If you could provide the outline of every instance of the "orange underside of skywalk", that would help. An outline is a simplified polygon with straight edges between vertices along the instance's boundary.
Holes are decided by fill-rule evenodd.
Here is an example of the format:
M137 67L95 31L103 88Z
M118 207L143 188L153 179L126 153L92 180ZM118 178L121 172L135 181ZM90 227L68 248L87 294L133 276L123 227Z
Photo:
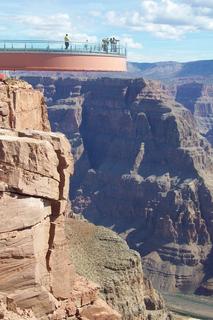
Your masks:
M0 52L0 70L19 70L52 71L107 71L112 72L117 71L126 71L126 57L122 56L104 55L100 55L70 54L51 53L11 52Z

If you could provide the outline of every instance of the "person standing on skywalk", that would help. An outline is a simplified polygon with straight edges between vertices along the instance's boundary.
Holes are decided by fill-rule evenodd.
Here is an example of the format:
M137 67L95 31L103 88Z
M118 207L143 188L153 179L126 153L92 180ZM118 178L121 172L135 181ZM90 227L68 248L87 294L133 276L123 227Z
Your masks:
M66 51L69 47L70 42L68 34L66 34L64 38L65 46Z

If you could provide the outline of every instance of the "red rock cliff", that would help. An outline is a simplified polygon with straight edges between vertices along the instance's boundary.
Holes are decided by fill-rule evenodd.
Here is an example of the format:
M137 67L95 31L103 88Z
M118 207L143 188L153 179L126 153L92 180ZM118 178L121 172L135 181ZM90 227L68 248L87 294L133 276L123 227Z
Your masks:
M63 319L70 317L81 319L80 315L84 313L84 319L109 319L116 320L121 319L120 315L114 311L103 301L98 298L98 286L77 275L68 255L68 243L65 236L64 225L69 187L69 178L73 171L73 162L70 151L70 145L63 134L51 133L43 98L40 92L34 91L30 85L19 81L0 82L0 221L0 297L6 304L8 309L20 315L18 307L22 309L32 309L37 319Z
M172 319L168 315L161 297L152 287L149 281L144 279L139 255L129 249L126 243L113 232L104 228L98 228L84 221L66 218L69 187L69 179L73 172L73 161L70 151L70 145L63 134L49 132L50 128L42 95L24 82L16 81L0 82L0 104L1 108L0 119L0 223L0 301L0 311L3 315L5 320L32 319L41 319L58 320L62 319L83 320L159 320ZM99 286L101 290L101 296L106 300L108 304L99 297ZM67 227L65 236L65 221ZM28 310L33 310L34 316ZM94 284L91 280L99 283Z

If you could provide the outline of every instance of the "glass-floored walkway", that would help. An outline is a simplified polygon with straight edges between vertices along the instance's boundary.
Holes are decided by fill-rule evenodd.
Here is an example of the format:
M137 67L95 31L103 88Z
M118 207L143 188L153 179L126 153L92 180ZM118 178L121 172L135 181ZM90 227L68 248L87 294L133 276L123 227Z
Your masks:
M94 54L107 55L105 54L116 56L126 56L127 52L126 51L126 46L119 43L112 45L109 42L109 46L105 46L101 43L77 42L70 41L69 49L65 49L65 45L63 41L32 40L0 40L0 52L39 52L67 54L86 54L90 55Z

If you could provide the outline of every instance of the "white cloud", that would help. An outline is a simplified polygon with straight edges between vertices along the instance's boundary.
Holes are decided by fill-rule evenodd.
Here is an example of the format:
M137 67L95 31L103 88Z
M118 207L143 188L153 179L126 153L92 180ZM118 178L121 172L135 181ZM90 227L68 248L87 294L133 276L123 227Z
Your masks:
M116 11L110 10L112 11L108 11L105 16L107 21L108 21L109 24L116 25L118 26L127 24L128 22L129 16L128 18L128 13L123 14L125 15L120 15L115 12Z
M162 0L159 2L151 0L146 0L142 2L142 10L145 14L146 21L152 22L169 25L171 24L174 25L186 25L191 17L192 14L190 6L183 3L182 4L171 0Z
M121 42L125 44L129 47L127 48L136 49L141 49L143 48L142 43L141 43L134 41L134 39L128 36L124 35L125 36L122 36L120 40L123 41Z
M182 26L176 27L176 26L161 24L149 23L145 25L144 26L143 30L154 34L158 37L164 39L178 39L182 37L185 33L196 31L196 28L192 26Z
M41 35L42 38L47 36L53 38L60 36L61 36L62 32L63 34L67 32L67 33L73 30L73 27L70 20L69 15L65 14L60 14L59 12L59 14L48 16L33 16L35 15L28 16L22 15L24 16L18 16L14 17L14 20L18 23L26 26L26 30L30 30L28 31L37 35Z
M20 25L25 29L25 33L31 37L35 38L55 40L63 40L65 34L68 33L70 36L71 40L76 41L83 41L87 40L91 42L97 41L96 36L91 36L85 33L80 33L72 23L69 15L67 14L57 13L59 14L47 16L25 15L21 15L13 16L12 19L15 22Z
M119 13L114 11L108 11L106 14L106 19L108 24L125 27L135 31L146 31L152 33L158 37L164 38L177 39L188 33L202 30L213 31L213 1L203 0L150 0L141 0L141 8L137 11Z

